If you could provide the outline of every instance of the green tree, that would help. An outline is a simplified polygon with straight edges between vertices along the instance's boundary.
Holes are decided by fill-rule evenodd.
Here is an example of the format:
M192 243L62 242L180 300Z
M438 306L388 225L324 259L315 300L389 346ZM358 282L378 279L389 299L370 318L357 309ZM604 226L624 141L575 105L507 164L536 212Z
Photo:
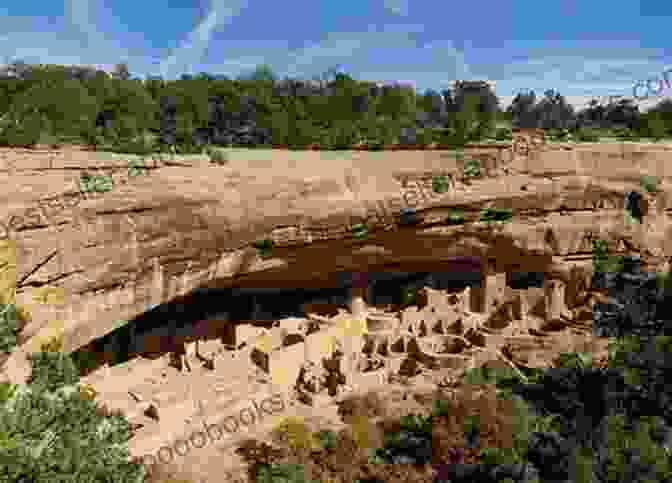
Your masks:
M160 97L160 93L165 87L165 81L159 76L149 76L143 83L144 87L150 95L156 103Z
M11 112L7 115L5 126L0 135L0 145L31 147L35 145L39 142L41 134L46 123L43 117L34 109L32 109L28 106L22 106L16 105L17 111Z
M91 97L80 81L67 79L60 76L56 78L37 83L31 88L15 98L14 102L25 106L30 105L42 119L48 120L44 127L51 125L53 130L49 134L60 137L78 138L84 131L94 123L97 110L97 104L95 99Z
M448 110L457 115L458 124L463 123L466 130L466 136L469 141L475 141L490 134L494 127L496 117L499 110L498 100L490 85L484 81L457 81L447 97Z
M657 141L663 138L666 133L666 129L665 122L660 113L656 112L647 112L641 116L639 131L643 137L651 138Z
M142 483L145 471L140 463L129 461L127 442L131 434L129 422L120 414L109 414L102 411L94 400L84 393L77 384L77 375L73 373L74 367L69 355L50 353L40 353L32 359L33 371L29 385L16 386L6 383L0 383L0 472L6 481L57 481L65 483L94 483L102 481L118 483Z
M311 119L295 119L293 125L293 130L289 144L291 147L298 148L302 148L319 141L319 134Z
M534 91L518 93L506 110L506 112L511 119L513 127L522 128L538 128L537 111L535 110L536 96Z
M672 100L668 99L663 99L653 107L648 110L647 114L657 118L656 122L661 122L664 126L665 134L668 135L672 133Z
M112 113L113 121L113 129L108 135L113 136L112 132L116 132L120 144L131 142L152 129L157 129L158 105L144 87L141 80L120 80L110 79L108 85L104 86L105 96L102 103L101 111L106 110Z
M483 135L484 125L479 116L477 111L479 99L475 96L466 96L462 99L460 111L453 112L449 115L448 126L448 136L442 141L457 148L469 142L476 140Z
M541 99L539 103L535 105L536 117L540 122L539 127L546 129L561 129L573 127L574 115L573 107L566 102L565 98L558 93L551 89L544 92L545 97Z
M383 86L382 94L377 105L377 115L386 117L397 121L411 119L415 116L416 109L415 92L411 87L402 85L393 85L391 86Z
M354 144L359 141L357 126L351 122L343 120L336 120L326 129L322 130L319 136L319 141L322 146L327 149L348 149Z
M281 146L290 144L291 136L294 120L292 116L286 111L277 111L272 114L270 119L272 144Z

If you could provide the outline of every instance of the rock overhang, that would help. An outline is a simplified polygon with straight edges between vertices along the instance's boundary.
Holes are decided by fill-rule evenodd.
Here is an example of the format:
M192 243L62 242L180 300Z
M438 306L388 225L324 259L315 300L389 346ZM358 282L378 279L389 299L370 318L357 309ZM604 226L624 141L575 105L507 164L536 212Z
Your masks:
M159 168L150 176L109 193L89 196L78 204L49 215L54 223L47 227L24 220L13 225L19 236L19 279L27 275L18 297L33 287L52 282L65 290L67 302L62 317L89 324L90 333L65 340L71 349L83 340L108 330L116 320L133 318L150 308L208 285L278 283L284 277L304 269L306 283L332 283L322 272L354 271L397 264L431 263L435 258L467 255L510 259L528 257L536 272L561 266L553 258L590 254L585 241L600 236L615 244L625 237L636 251L647 245L642 228L624 226L621 219L624 192L640 188L633 181L597 179L587 182L585 174L547 179L531 173L474 180L469 186L462 184L458 163L447 167L446 159L421 160L416 167L403 160L407 153L398 153L380 166L357 166L354 162L330 164L329 173L310 173L310 165L297 163L290 169L279 169L275 184L261 181L261 164L244 175L241 168ZM512 208L516 216L511 224L478 222L480 210L490 207ZM451 176L451 189L445 194L431 193L431 176ZM447 209L464 209L464 225L442 226ZM398 214L402 207L416 211L416 226L399 227ZM272 256L262 258L251 244L263 238L273 240ZM553 210L563 210L582 222L575 228L563 225ZM367 240L352 239L351 227L365 222L368 227ZM667 250L666 226L662 229L655 248L659 256ZM669 197L660 195L659 214L665 216ZM331 176L336 182L318 182Z
M370 230L365 242L345 238L344 233L332 233L332 240L314 241L298 246L274 245L272 256L260 257L250 248L234 252L225 262L238 257L239 265L233 274L225 269L221 276L216 276L226 256L206 264L216 254L216 228L212 225L204 230L211 234L205 238L186 231L182 236L183 249L179 258L191 260L191 273L198 271L200 265L213 278L197 283L184 281L182 289L163 282L160 290L178 292L199 287L253 286L266 285L279 286L288 281L295 284L304 281L306 285L329 287L335 285L331 279L336 273L361 270L396 265L398 269L410 271L442 271L436 265L455 265L454 258L468 256L487 259L528 260L528 271L545 271L555 248L539 238L549 230L554 231L554 226L533 225L522 220L506 224L472 222L461 226L443 226L440 221L432 220L443 207L435 207L417 211L419 223L412 227L396 227L382 231ZM137 274L148 270L146 255L137 255L135 267L115 265L108 273L115 279L105 281L105 277L98 277L102 288L121 282L120 278L127 277L134 267ZM174 277L170 272L190 271L180 259L175 260L171 250L166 247L158 261L164 277ZM478 205L470 211L475 215L481 210ZM166 299L155 298L157 305ZM152 249L150 245L146 251L150 257ZM176 211L173 216L185 216ZM246 258L249 266L243 267ZM425 228L425 218L430 221ZM434 270L422 269L423 265ZM562 234L555 239L563 239Z

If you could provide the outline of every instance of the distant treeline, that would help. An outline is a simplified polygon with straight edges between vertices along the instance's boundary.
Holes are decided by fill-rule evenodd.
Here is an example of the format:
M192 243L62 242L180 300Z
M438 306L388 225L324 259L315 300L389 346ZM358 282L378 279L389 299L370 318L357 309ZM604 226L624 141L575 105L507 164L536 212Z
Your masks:
M511 139L510 129L497 125L503 123L510 127L540 127L559 137L593 128L615 129L621 137L664 137L672 131L672 103L663 102L653 111L643 115L629 100L607 105L595 105L576 113L557 92L550 90L537 102L534 92L519 94L506 112L500 109L498 99L489 84L483 81L462 81L439 93L431 89L419 95L411 86L397 84L381 86L374 82L356 80L343 73L311 80L277 79L267 66L259 66L251 75L234 79L205 73L168 81L155 76L144 80L132 78L125 64L118 64L112 73L85 66L31 65L16 61L0 71L0 146L32 146L39 144L80 144L123 152L147 153L172 147L179 152L201 152L206 145L262 147L280 146L298 149L316 145L323 149L345 149L362 142L374 148L397 143L419 145L437 143L458 147L470 142L491 138L502 140Z

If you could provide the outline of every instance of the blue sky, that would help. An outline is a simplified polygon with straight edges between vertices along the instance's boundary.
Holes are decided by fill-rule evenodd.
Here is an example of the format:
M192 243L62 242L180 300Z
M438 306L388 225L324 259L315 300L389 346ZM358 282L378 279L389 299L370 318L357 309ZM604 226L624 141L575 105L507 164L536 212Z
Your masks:
M666 48L672 5L651 0L578 2L574 0L453 2L429 0L352 0L271 2L267 0L76 0L31 2L24 0L5 0L0 8L0 63L19 58L31 63L86 64L110 70L115 63L126 62L133 76L161 75L168 79L201 71L232 76L251 71L256 64L268 63L277 74L310 79L338 63L356 79L386 82L399 81L412 84L418 89L444 89L455 79L479 79L492 81L504 108L520 89L533 89L540 97L547 88L556 89L576 107L582 107L590 96L622 95L630 98L635 81L661 77L662 72L672 66L672 46ZM645 109L656 100L639 104Z

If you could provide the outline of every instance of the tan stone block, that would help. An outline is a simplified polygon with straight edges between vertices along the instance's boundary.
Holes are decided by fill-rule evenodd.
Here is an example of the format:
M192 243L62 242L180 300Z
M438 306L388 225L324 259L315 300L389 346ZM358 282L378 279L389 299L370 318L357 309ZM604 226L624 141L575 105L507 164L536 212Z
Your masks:
M402 311L401 316L401 325L400 327L402 332L406 332L417 325L422 318L422 313L420 313L417 307L411 307L406 308Z
M552 320L557 319L567 314L567 308L565 305L565 291L566 285L564 281L556 279L550 279L544 281L544 296L546 311L546 320Z
M387 369L377 369L379 370L363 373L359 373L351 374L348 378L348 383L356 389L372 387L381 386L387 383L387 376L388 372Z
M330 356L335 350L340 343L341 337L341 327L333 326L318 332L308 335L305 340L305 360L316 363L320 363L322 358Z
M250 324L238 324L234 326L234 337L233 344L238 346L243 343L251 343L253 340L262 335L268 330L261 327L256 327Z
M298 379L301 368L304 362L305 347L305 343L299 343L268 354L269 362L269 370L272 382L275 385L288 387L294 385Z

